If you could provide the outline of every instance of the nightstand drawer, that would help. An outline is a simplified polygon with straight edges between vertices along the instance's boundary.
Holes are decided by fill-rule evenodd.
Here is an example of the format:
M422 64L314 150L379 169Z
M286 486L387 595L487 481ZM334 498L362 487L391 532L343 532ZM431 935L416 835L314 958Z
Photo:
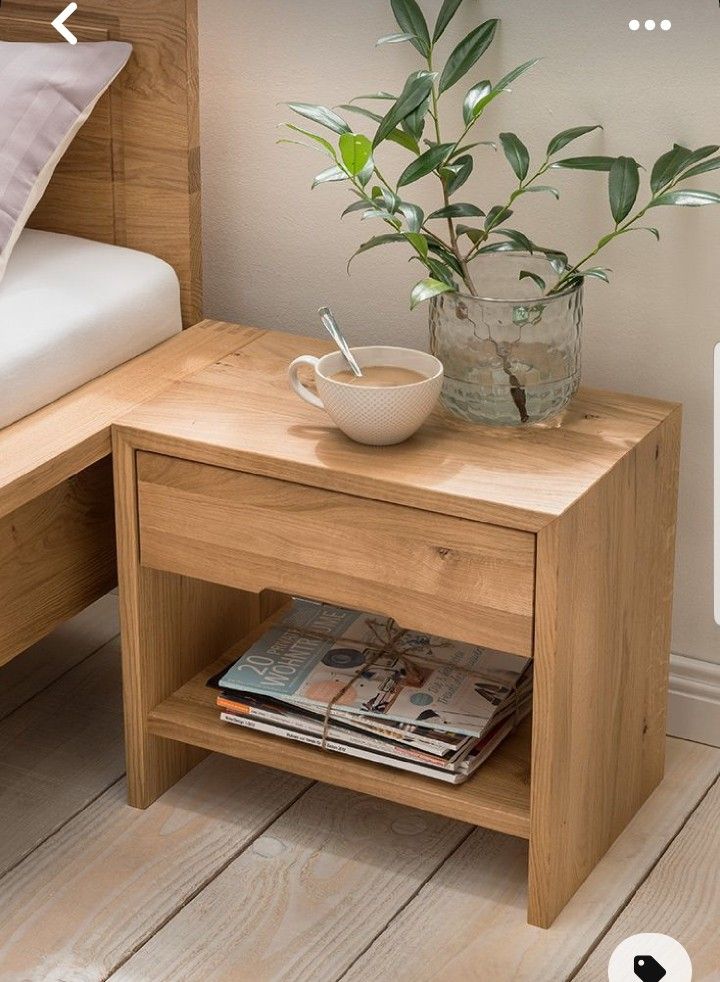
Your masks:
M302 485L148 453L137 454L141 564L254 592L268 588L286 593L302 595L393 616L403 625L531 656L532 650L535 538L532 534Z

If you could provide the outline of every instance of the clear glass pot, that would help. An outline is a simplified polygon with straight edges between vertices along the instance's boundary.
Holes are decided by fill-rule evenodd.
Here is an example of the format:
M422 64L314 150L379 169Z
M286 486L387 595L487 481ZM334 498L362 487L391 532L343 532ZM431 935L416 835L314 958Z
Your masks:
M441 400L452 413L464 419L492 425L517 426L541 422L560 413L578 389L581 371L582 283L552 296L543 296L539 286L531 278L518 279L524 269L541 276L550 287L558 278L547 259L512 252L485 255L472 264L472 274L481 297L457 293L442 294L431 301L430 322L431 351L444 364L445 378Z

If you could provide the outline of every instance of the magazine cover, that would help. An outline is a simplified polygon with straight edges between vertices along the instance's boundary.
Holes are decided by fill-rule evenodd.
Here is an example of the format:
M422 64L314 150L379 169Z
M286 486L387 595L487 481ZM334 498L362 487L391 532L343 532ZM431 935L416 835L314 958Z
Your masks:
M392 620L328 605L295 600L291 611L262 637L220 678L220 687L260 695L325 712L330 700L341 711L480 737L498 707L511 698L531 659L398 628Z

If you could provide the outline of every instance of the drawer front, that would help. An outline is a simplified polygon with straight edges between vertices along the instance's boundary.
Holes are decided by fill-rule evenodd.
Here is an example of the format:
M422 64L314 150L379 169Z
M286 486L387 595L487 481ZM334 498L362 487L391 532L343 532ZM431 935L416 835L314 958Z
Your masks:
M532 654L535 535L377 501L149 453L138 453L138 494L141 561L144 565L255 592L268 588L392 616L402 625L526 655Z

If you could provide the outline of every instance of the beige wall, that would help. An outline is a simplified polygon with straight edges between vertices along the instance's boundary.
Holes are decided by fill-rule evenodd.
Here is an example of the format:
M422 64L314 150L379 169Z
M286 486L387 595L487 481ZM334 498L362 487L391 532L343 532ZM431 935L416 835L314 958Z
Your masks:
M275 145L277 123L292 116L276 103L292 99L332 105L380 87L395 91L420 57L409 45L374 48L376 38L394 29L388 0L200 0L206 292L207 314L294 332L318 333L315 312L321 302L331 303L354 342L384 341L422 347L426 344L426 309L410 314L406 298L415 272L399 249L379 250L357 260L348 279L344 263L370 228L351 216L340 223L338 214L350 199L337 185L310 192L311 177L323 167L323 158L297 148ZM632 154L648 165L675 140L695 147L720 140L720 14L716 0L483 0L467 0L457 26L467 30L490 15L503 18L498 40L465 84L492 78L539 54L545 59L487 114L482 140L508 129L516 131L537 154L561 128L598 121L607 128L576 146L578 153ZM699 210L662 209L653 214L664 235L660 247L648 236L631 236L608 252L604 262L615 270L612 287L591 281L586 294L584 376L587 383L683 401L685 418L674 651L696 658L720 662L720 631L712 618L712 346L720 337L720 208ZM604 175L559 173L554 180L564 193L560 204L541 194L523 202L511 224L576 256L609 227ZM502 201L511 177L504 159L488 150L462 196L486 205ZM672 31L630 34L628 18L672 18ZM408 157L393 146L382 155L388 171ZM698 180L696 185L720 190L720 172ZM433 17L441 0L422 0ZM450 122L460 115L449 98Z

